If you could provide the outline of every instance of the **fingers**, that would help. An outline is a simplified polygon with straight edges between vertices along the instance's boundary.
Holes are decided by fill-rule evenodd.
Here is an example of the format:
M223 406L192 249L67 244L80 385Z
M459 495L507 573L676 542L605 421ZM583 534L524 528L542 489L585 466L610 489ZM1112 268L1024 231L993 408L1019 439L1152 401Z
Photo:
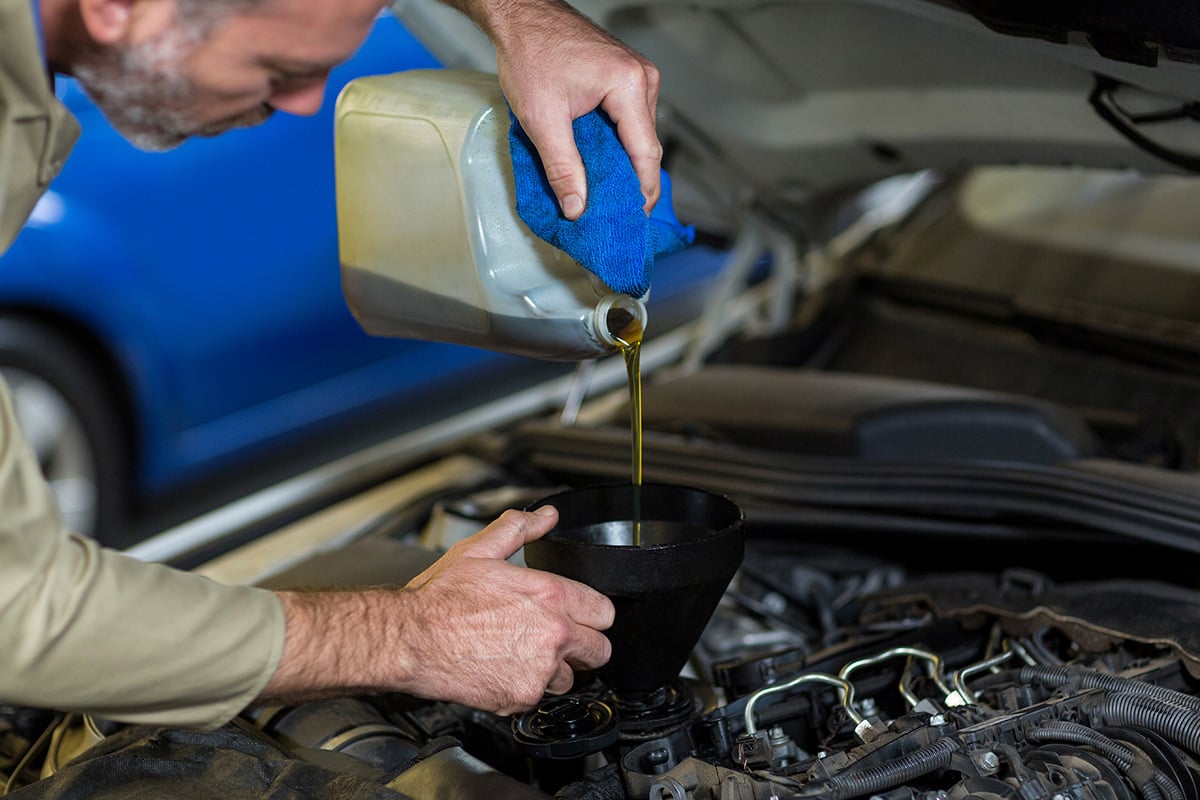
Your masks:
M574 683L574 672L570 666L564 662L560 662L556 671L547 685L545 690L547 694L556 695L561 695L567 693L572 687Z
M575 669L584 670L596 669L608 662L611 656L611 644L608 638L600 632L584 626L576 626L574 634L561 651L563 660Z
M549 53L543 48L534 50L516 46L498 48L498 70L504 94L537 152L545 175L565 218L576 221L582 214L588 199L587 175L573 135L572 121L602 107L617 125L618 136L629 156L645 199L644 210L651 210L661 194L660 175L662 148L656 134L656 112L661 83L660 74L652 62L601 30L568 6L543 9L532 25L553 27L556 45ZM516 20L504 18L505 30L516 29Z
M626 151L637 176L645 202L644 209L648 214L661 196L660 173L663 149L656 132L656 112L660 80L659 72L650 62L642 60L640 70L634 72L624 85L607 93L600 104L617 126L618 137ZM549 184L565 217L574 221L583 213L587 200L587 178L584 166L576 145L570 117L566 115L535 115L521 121L524 129L537 150Z
M617 125L618 136L629 157L638 179L645 202L644 209L648 214L661 196L661 165L663 149L656 133L655 109L657 101L658 72L654 70L654 86L653 93L643 86L640 98L637 92L610 93L601 105ZM577 220L584 210L587 200L587 181L584 166L575 143L571 120L562 118L552 120L536 119L521 124L537 150L549 184L557 199L563 215L570 220Z
M576 146L570 115L565 113L549 117L545 115L533 115L528 119L521 119L524 129L537 151L549 184L557 199L563 215L570 220L575 220L583 213L587 198L586 176L582 160ZM569 108L564 105L561 110L565 111Z
M463 556L504 560L509 558L528 542L538 539L554 528L558 519L557 510L552 506L543 506L532 512L524 512L511 509L504 512L501 516L478 533L460 542L460 551Z
M644 62L644 71L638 80L633 80L623 90L611 92L601 105L617 125L618 136L628 155L639 180L643 196L647 199L644 208L648 214L661 196L661 165L663 149L656 133L656 110L660 79L657 69L648 62Z
M605 595L586 585L569 579L555 576L555 580L562 582L564 596L562 605L573 622L595 630L605 630L612 626L615 614L611 600Z

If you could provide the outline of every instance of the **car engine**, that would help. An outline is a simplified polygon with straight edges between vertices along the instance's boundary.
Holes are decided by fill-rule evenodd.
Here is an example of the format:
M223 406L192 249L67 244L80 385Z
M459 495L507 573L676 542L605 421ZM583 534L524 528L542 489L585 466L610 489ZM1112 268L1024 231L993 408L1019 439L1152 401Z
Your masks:
M784 371L709 371L648 390L647 478L696 485L734 498L746 514L745 556L678 678L652 690L623 690L581 673L572 692L510 719L441 704L396 706L386 697L371 700L371 717L414 750L446 736L522 790L566 800L835 800L1121 800L1200 797L1200 595L1189 589L1194 547L1180 526L1189 527L1193 500L1154 470L1111 475L1100 443L1065 410L1004 395L948 393L934 385ZM536 485L511 482L467 498L442 498L440 513L487 521L501 508L548 494L541 480L566 485L621 479L628 468L628 436L618 412L593 428L531 422L487 453ZM288 739L294 711L258 718L262 730ZM670 621L640 645L649 664L655 648L669 646ZM771 396L787 397L785 412L773 417ZM326 731L348 742L345 724ZM933 435L957 425L951 437Z
M414 704L410 698L372 697L261 711L254 716L259 729L288 743L341 751L390 773L432 742L447 742L514 780L505 797L608 798L759 800L797 798L897 800L1120 800L1200 797L1200 701L1194 690L1199 660L1166 632L1184 626L1200 606L1193 594L1150 582L1054 583L1040 575L1015 569L998 575L952 574L915 578L903 567L834 548L775 542L750 542L746 558L679 678L654 691L622 693L582 674L574 691L510 719L442 703Z
M901 384L886 403L887 384L799 383L787 376L794 397L837 397L846 425L769 419L771 438L722 424L720 402L688 414L674 409L646 432L646 480L702 487L735 500L745 517L745 555L677 677L651 689L613 687L593 673L579 673L571 693L548 697L528 712L507 718L452 704L384 694L254 709L218 735L253 746L250 771L278 756L377 787L379 797L594 800L1182 800L1200 797L1200 594L1193 590L1195 498L1161 471L1119 466L1067 416L997 396L952 395ZM617 411L610 422L570 428L545 420L473 444L472 456L494 467L479 485L434 487L420 504L398 510L339 551L352 562L359 547L383 540L432 556L460 531L467 536L507 507L522 507L565 486L627 479L629 438ZM69 790L39 792L29 770L67 762L65 720L44 712L0 708L0 771L28 797L69 797ZM190 733L120 731L83 719L95 739L141 736L154 750L196 744ZM648 661L678 622L668 607L660 630L639 644ZM208 769L202 780L221 789L179 796L227 796L225 768ZM938 443L927 431L951 420L958 436ZM855 454L828 432L836 429L858 442ZM905 461L876 455L890 448L909 454L920 456ZM958 458L963 436L979 460ZM857 412L854 397L870 398L871 408ZM276 796L264 787L239 796ZM369 547L357 558L365 564L376 559ZM740 384L762 391L762 378ZM989 446L1005 457L988 461Z

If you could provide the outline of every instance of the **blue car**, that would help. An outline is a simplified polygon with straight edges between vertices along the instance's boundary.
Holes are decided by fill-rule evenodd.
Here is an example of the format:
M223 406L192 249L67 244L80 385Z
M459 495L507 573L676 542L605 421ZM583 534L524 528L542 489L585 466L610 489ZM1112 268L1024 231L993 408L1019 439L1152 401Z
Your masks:
M355 76L439 66L433 56L390 14L382 14L357 56L333 72L321 113L308 119L279 114L266 125L190 142L168 153L145 153L124 142L72 81L60 80L59 94L83 124L83 134L71 158L0 265L0 370L13 392L19 416L73 529L111 544L128 545L130 510L146 507L169 493L335 429L371 410L419 402L428 388L487 370L520 370L522 360L475 348L366 336L349 312L341 293L335 208L332 114L337 92ZM669 284L669 263L659 270Z

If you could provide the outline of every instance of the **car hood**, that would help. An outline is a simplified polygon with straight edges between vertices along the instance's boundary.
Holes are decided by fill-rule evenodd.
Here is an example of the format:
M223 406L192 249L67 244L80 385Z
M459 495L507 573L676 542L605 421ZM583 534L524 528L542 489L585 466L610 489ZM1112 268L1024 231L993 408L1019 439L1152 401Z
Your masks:
M1200 131L1191 105L1200 94L1200 8L1175 2L1123 3L890 0L798 0L764 3L735 0L683 3L660 0L575 0L574 6L651 59L661 70L660 128L679 205L700 222L723 219L748 200L770 206L777 215L834 192L868 184L889 175L929 168L948 170L982 164L1073 164L1172 173L1200 167ZM478 29L434 0L399 0L392 8L448 66L494 70L494 53Z

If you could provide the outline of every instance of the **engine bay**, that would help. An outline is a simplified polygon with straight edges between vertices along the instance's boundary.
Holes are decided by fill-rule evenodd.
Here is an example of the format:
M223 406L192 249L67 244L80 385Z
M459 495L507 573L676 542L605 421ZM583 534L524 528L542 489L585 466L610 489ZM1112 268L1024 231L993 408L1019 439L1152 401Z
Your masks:
M257 711L254 724L288 747L324 748L353 756L390 775L434 743L447 743L512 780L505 797L700 799L799 798L1091 799L1200 797L1200 701L1195 690L1200 660L1189 637L1200 603L1193 592L1150 581L1055 582L1030 570L917 576L904 565L839 547L767 538L748 541L745 559L679 678L651 691L622 693L583 673L568 695L547 698L534 710L508 719L457 706L384 696ZM460 760L447 760L441 769L474 775ZM402 771L392 785L402 791L413 787ZM480 783L463 798L495 793Z
M282 781L298 796L600 800L854 800L1181 800L1200 796L1200 594L1193 591L1196 495L1180 474L1111 458L1106 443L1065 408L994 392L966 392L932 384L759 367L750 373L716 368L647 388L646 481L699 487L734 500L745 516L745 555L678 676L654 688L616 689L594 674L578 672L573 690L512 718L401 695L374 695L252 709L218 732L163 731L29 709L0 708L0 767L15 797L61 798L86 785L90 796L132 796L168 785L176 797L273 796ZM340 585L376 585L381 568L400 585L449 545L512 507L525 507L566 487L627 481L629 436L620 404L582 424L539 419L473 441L464 451L482 466L477 478L429 481L420 500L391 510L336 549L315 553L265 583L277 589L339 574ZM647 635L637 656L649 662L678 622L666 607L661 637Z
M712 366L693 375L664 379L646 387L645 480L700 487L735 500L745 514L745 555L680 674L655 688L615 688L595 674L579 673L573 690L511 719L439 703L413 705L410 698L371 698L360 738L334 708L285 709L257 716L257 728L286 742L380 754L404 741L403 756L445 741L507 780L505 789L454 790L454 796L551 796L565 800L762 800L794 798L1106 800L1200 797L1200 634L1200 595L1188 588L1195 548L1185 530L1195 498L1157 470L1113 462L1088 426L1062 407L995 392L972 393L933 384L786 369ZM439 550L454 530L471 531L509 506L526 506L562 487L619 483L627 476L629 440L624 407L619 404L590 425L538 419L476 444L476 454L505 469L492 483L439 497L419 524L418 541ZM639 647L647 670L686 621L667 612ZM317 738L293 739L295 714L327 715L329 726ZM402 771L392 786L422 797ZM387 775L397 764L375 763Z

